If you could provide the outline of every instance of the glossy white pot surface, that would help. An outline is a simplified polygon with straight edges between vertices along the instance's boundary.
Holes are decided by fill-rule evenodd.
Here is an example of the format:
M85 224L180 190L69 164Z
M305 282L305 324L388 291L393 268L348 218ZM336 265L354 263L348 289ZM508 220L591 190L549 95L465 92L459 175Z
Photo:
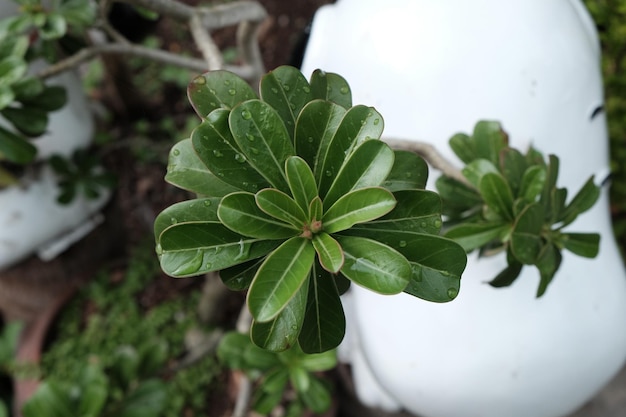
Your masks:
M562 162L559 184L576 192L592 173L601 182L608 174L608 145L605 114L597 109L603 102L598 39L591 18L578 0L507 0L391 0L385 1L339 0L337 4L324 7L317 12L303 66L305 75L317 68L343 75L351 85L354 103L374 106L385 118L385 137L432 142L449 159L458 163L446 142L456 132L470 133L478 120L498 120L509 133L511 145L525 150L530 143L546 154L556 153ZM611 229L606 185L599 203L567 229L578 232L599 232L602 236L600 254L594 261L565 253L562 266L544 298L534 298L539 280L537 270L527 267L512 288L496 289L484 284L505 266L502 255L478 260L471 254L458 298L447 304L428 303L405 295L381 296L356 287L345 298L349 329L341 351L342 358L352 362L359 397L365 404L391 409L404 408L427 417L561 417L575 410L596 394L623 365L626 354L626 277ZM439 173L431 172L430 188Z

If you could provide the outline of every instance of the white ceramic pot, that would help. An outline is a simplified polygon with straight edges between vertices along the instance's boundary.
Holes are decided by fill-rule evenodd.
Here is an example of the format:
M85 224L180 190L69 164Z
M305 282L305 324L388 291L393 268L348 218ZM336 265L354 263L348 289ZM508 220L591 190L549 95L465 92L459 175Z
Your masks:
M47 260L55 256L66 247L85 234L98 222L96 215L110 197L110 192L102 192L99 198L92 201L78 195L70 205L60 205L55 201L60 192L57 183L57 178L49 168L45 167L27 177L23 178L19 185L0 190L0 271L12 265L35 252L39 252L43 259ZM38 150L38 159L43 160L54 154L58 154L68 157L77 149L86 147L91 143L94 132L94 124L87 100L84 94L80 78L75 74L70 72L51 79L48 84L65 86L68 96L68 104L58 111L49 114L48 132L33 141ZM16 13L16 4L12 2L0 3L0 18ZM35 71L43 67L44 63L38 63L30 68ZM0 115L0 125L6 123Z
M384 116L386 137L430 141L450 160L457 162L446 141L456 132L470 132L477 120L499 120L509 133L511 145L524 150L531 143L545 154L554 153L562 160L559 184L576 192L592 173L599 182L609 174L607 130L604 113L598 110L603 102L599 44L593 23L579 0L438 0L341 0L317 12L303 65L305 74L319 68L344 75L352 87L354 103L373 105ZM626 356L626 275L612 234L606 186L598 203L567 229L579 232L599 232L602 236L599 257L591 260L564 253L562 266L544 297L535 299L539 278L536 270L526 267L513 286L496 290L485 283L505 266L503 255L479 259L471 254L458 298L447 304L428 303L403 294L396 296L381 296L354 286L345 298L348 332L339 354L352 363L358 395L365 404L391 410L403 408L427 417L560 417L572 412L591 398L620 370ZM432 171L430 185L438 173Z

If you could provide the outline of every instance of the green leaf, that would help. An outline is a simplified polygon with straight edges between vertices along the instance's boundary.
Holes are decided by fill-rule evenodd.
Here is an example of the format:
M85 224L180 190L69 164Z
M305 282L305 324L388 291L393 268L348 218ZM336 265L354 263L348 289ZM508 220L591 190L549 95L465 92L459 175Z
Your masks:
M404 290L410 280L412 272L411 267L406 258L397 251L379 242L367 238L348 236L336 236L344 252L345 260L341 273L357 284L381 294L396 294Z
M243 355L245 363L245 369L255 371L266 371L280 364L280 361L278 357L275 353L259 347L249 342L243 351Z
M332 275L316 262L311 271L309 283L309 293L303 326L299 338L299 343L302 350L307 353L318 353L328 351L337 347L343 339L345 332L346 321L338 289Z
M526 159L518 150L511 148L506 148L501 151L500 158L500 169L504 177L511 188L513 195L517 195L524 175L528 167Z
M251 165L274 187L286 192L289 190L287 184L284 169L287 158L295 153L293 146L283 122L277 112L266 103L258 100L250 100L235 107L231 113L229 119L232 134L243 153Z
M317 197L312 200L308 210L310 223L311 222L320 221L323 217L323 204L320 198L318 197Z
M201 161L208 167L210 171L222 181L227 183L236 188L250 192L255 192L269 185L256 169L252 167L231 135L229 124L229 111L224 109L217 109L209 114L203 122L193 130L191 137L193 147Z
M243 192L237 192L230 194L223 198L218 208L218 216L221 222L227 227L237 233L247 236L263 239L283 239L291 237L298 234L299 230L295 227L278 220L262 211L257 205L254 194Z
M378 186L383 182L390 172L393 166L394 160L394 153L388 145L381 141L377 140L368 140L357 147L344 163L331 186L323 201L325 209L331 207L339 198L353 190L369 187Z
M74 415L71 405L70 399L68 394L59 384L46 381L42 381L35 392L24 405L22 409L22 413L24 417L47 417L70 416Z
M541 235L545 214L543 206L538 203L533 203L525 208L520 214L516 220L511 237L511 252L518 261L524 264L535 264L544 244Z
M425 161L417 154L413 152L398 150L394 150L394 163L391 171L383 183L382 186L393 192L402 190L419 189L425 189L428 176L428 167Z
M537 293L537 297L541 297L546 291L556 272L560 266L562 260L562 256L559 250L552 244L546 244L543 248L536 265L540 273L540 282Z
M207 169L206 165L202 162L193 148L191 139L186 139L179 142L173 146L170 152L168 165L165 180L171 184L183 189L193 192L200 195L220 197L235 191L239 191L239 189L224 182Z
M203 198L180 202L172 205L163 210L156 218L154 224L154 234L158 242L160 236L163 231L172 225L191 222L218 222L217 209L221 199L214 197L209 198Z
M514 260L509 259L507 267L503 270L493 279L489 283L492 287L499 288L509 286L517 279L520 273L523 268L523 264Z
M120 410L116 411L116 416L121 417L152 417L161 413L165 407L168 396L167 386L164 381L157 379L150 379L144 381L126 397Z
M25 76L28 66L24 60L16 56L9 56L0 60L0 87L9 86L17 81L21 78Z
M503 131L499 122L491 121L480 121L474 126L473 136L472 136L475 143L475 149L478 158L485 159L491 162L495 165L499 163L499 157L501 150L505 148L508 144L508 138L505 132Z
M0 109L2 109L6 107L12 103L15 99L15 95L13 91L10 86L6 85L0 85Z
M313 174L309 166L304 159L297 156L292 156L287 159L285 169L288 183L292 196L301 209L309 214L309 207L312 201L318 197L317 188Z
M314 174L317 181L320 197L323 199L346 159L358 145L367 140L374 139L379 139L383 130L383 124L382 117L374 108L358 105L348 110L344 116L334 135L326 148L323 149L324 153L318 153L318 162L314 167Z
M307 300L309 287L305 282L296 292L279 314L273 319L267 322L263 322L253 321L251 328L250 336L253 342L259 347L276 352L286 350L293 346L297 343L298 337L302 328Z
M248 289L249 286L258 269L264 260L262 257L261 259L257 259L240 264L224 269L220 270L219 274L222 281L230 290L237 291L242 291Z
M462 173L472 185L478 189L482 178L485 174L492 173L499 174L497 167L491 162L485 159L478 159L466 165L466 167L462 169Z
M276 317L285 307L300 288L307 280L309 273L314 261L315 251L310 241L299 237L295 237L286 241L269 255L259 269L250 287L247 298L248 307L254 319L259 322L267 322Z
M22 101L25 105L31 106L44 111L49 112L55 111L60 109L67 103L68 97L65 87L56 85L46 86L42 92L33 98L23 98Z
M308 354L302 355L300 359L299 364L302 368L310 372L322 372L326 371L331 370L337 366L337 360L336 351L332 350L328 350L321 353Z
M89 363L82 371L80 386L80 393L77 414L83 417L97 417L101 415L108 396L109 390L107 379L104 373L99 367Z
M332 273L337 273L343 265L344 261L344 256L341 247L336 240L326 233L318 233L313 236L312 243L318 255L320 264L323 268Z
M1 127L0 128L0 160L3 159L19 164L25 164L31 162L34 158L37 152L36 147L30 143L24 138L17 135Z
M341 106L346 109L350 108L352 105L352 97L349 85L345 79L339 75L334 73L327 73L321 70L317 69L312 74L310 83L313 95L315 99L320 99L330 101Z
M329 145L337 130L346 112L344 108L336 104L326 101L316 100L307 104L302 110L296 122L295 139L295 148L298 155L304 159L307 163L315 172L316 166L322 162L320 155L325 155Z
M251 344L249 336L244 334L232 331L225 334L222 338L217 349L217 356L220 361L231 369L236 369L241 370L245 369L244 352L249 345Z
M58 39L62 37L66 34L67 30L67 24L63 16L55 12L51 12L47 13L47 17L44 25L39 28L39 33L42 39L47 40L53 40Z
M505 233L512 228L510 225L497 222L498 223L483 223L479 224L463 223L453 227L444 233L445 237L452 239L463 247L468 252L481 247L495 240L500 240Z
M399 232L391 235L397 244L392 247L397 250L409 260L412 270L411 278L404 292L431 302L448 302L454 299L460 291L461 275L466 265L466 257L464 249L456 242L441 237L407 232Z
M387 214L383 216L365 223L354 226L357 234L363 229L376 230L376 233L381 234L396 231L407 231L432 234L439 234L442 225L440 212L441 210L441 202L438 195L434 192L422 190L403 190L393 194L397 202L395 208Z
M498 173L488 173L483 175L479 183L479 190L487 206L505 220L513 220L513 196L510 187L504 178Z
M308 389L304 392L300 392L300 395L307 407L311 409L314 412L320 414L326 412L330 407L332 398L328 389L318 378L314 377L310 380Z
M588 180L570 202L565 208L558 220L562 222L562 227L571 224L578 216L591 208L597 201L600 196L601 188L595 185L593 176L588 179Z
M217 70L208 72L193 79L188 87L188 97L196 113L203 119L214 110L218 108L231 109L240 103L257 97L253 90L246 81L231 72L223 70Z
M522 178L518 195L528 202L535 202L537 198L541 193L545 186L547 175L546 168L542 166L536 165L528 168L524 173Z
M283 392L269 392L262 390L257 390L254 395L252 399L252 407L256 413L264 416L270 414L272 410L278 406L283 398Z
M259 388L265 392L270 393L275 393L279 392L282 396L289 378L289 370L286 368L274 368L266 373Z
M41 79L34 77L25 77L14 83L11 87L15 95L16 100L20 101L26 99L26 100L31 99L43 93L45 85Z
M559 159L554 155L549 155L549 163L547 171L546 180L541 194L540 201L544 205L546 209L546 213L553 213L552 201L553 191L556 187L559 169Z
M169 275L177 277L193 276L230 267L265 255L278 246L281 241L271 240L261 240L242 236L231 231L221 224L217 223L203 222L205 223L186 223L173 225L161 233L157 252L160 258L161 268Z
M386 214L392 210L396 205L396 201L392 193L382 188L376 187L372 187L355 190L341 197L324 215L322 221L324 231L328 233L333 233L348 229L357 223L361 223L373 220Z
M280 191L273 189L265 189L258 192L255 197L257 206L263 211L269 215L275 218L291 225L295 228L301 230L307 222L307 215L297 203L288 195Z
M310 382L311 378L310 374L304 369L299 367L291 367L289 371L290 381L295 390L300 393L305 391L309 389Z
M289 66L279 66L279 67L263 76L260 83L260 93L261 99L270 105L277 111L287 128L290 137L293 142L296 120L301 110L309 101L313 100L313 96L310 85L302 73L296 68Z
M443 214L449 215L453 218L465 216L467 211L482 205L483 203L482 197L478 194L477 190L472 188L461 182L452 178L444 176L440 176L436 181L436 188L443 202Z
M478 158L476 151L475 143L473 142L467 134L461 133L457 133L450 138L449 143L450 147L460 160L466 164L468 164Z
M567 249L577 255L588 258L595 258L599 251L600 235L596 233L566 233L561 235L561 241L565 249Z

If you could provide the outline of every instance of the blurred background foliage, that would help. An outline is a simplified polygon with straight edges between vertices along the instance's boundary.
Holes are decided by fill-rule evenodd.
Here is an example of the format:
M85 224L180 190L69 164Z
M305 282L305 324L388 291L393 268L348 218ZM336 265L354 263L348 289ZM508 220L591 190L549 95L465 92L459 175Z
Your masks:
M600 37L603 55L602 61L605 89L605 108L607 115L611 154L611 164L612 174L611 193L612 213L616 237L624 257L626 244L626 75L624 71L626 64L626 0L586 0L584 1L596 23Z

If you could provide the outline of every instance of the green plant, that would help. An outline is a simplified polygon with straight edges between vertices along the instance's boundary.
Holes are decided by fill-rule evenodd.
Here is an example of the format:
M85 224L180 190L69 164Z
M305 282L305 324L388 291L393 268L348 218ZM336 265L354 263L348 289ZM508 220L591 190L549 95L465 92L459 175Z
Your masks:
M188 92L191 103L202 121L189 138L180 142L172 148L166 179L175 185L194 192L202 197L170 206L157 217L154 228L161 268L174 277L186 277L218 270L224 283L234 290L248 289L247 304L254 318L250 335L256 345L281 352L297 344L306 353L322 352L335 348L344 337L345 321L339 296L352 282L382 294L408 293L438 303L455 299L466 260L464 250L454 242L439 236L441 203L437 194L423 190L428 172L425 162L416 154L392 150L379 139L383 129L383 118L375 109L361 105L352 106L349 86L341 76L315 71L309 81L294 67L282 66L262 77L259 98L244 80L226 71L210 72L193 80Z
M95 416L119 416L123 409L144 408L147 417L201 416L206 414L206 393L214 388L221 369L214 355L207 355L193 366L179 369L175 367L176 359L185 355L185 333L201 326L195 310L201 296L197 290L143 309L140 302L145 289L162 275L151 244L135 248L123 275L104 270L80 292L70 305L65 308L56 323L55 340L42 357L40 375L48 386L39 402L58 401L73 410L70 416L79 415L76 411L84 396L85 378L98 378L103 372L106 402ZM154 407L140 406L143 399L154 398ZM85 376L85 367L96 367ZM136 409L131 416L140 415Z
M252 401L252 408L259 413L265 415L270 413L284 398L284 394L289 385L295 390L296 398L289 406L290 413L295 413L305 407L316 413L323 413L329 409L331 402L331 397L328 384L316 374L336 367L336 358L334 350L316 354L305 354L296 345L287 350L280 352L273 352L260 348L251 342L249 336L234 332L224 335L218 349L218 356L220 360L231 368L245 371L249 377L258 382L258 386Z
M592 207L598 199L600 191L591 177L574 197L567 203L567 189L556 187L560 160L551 154L546 162L541 153L531 148L526 155L508 146L508 138L498 122L481 121L476 125L472 136L457 134L450 139L450 146L456 154L466 165L462 171L467 183L443 175L437 181L437 187L444 203L444 212L449 218L450 227L444 235L455 240L468 251L478 249L484 254L506 250L508 266L489 283L498 287L511 285L522 270L523 265L533 265L540 271L540 281L537 296L543 295L562 261L561 250L566 249L580 256L592 258L598 254L600 236L596 233L566 233L562 230L572 223L579 215Z
M37 58L55 59L59 51L59 40L69 38L68 32L72 28L81 28L90 23L94 16L92 3L80 0L61 0L53 2L52 8L45 8L39 0L16 0L21 13L0 20L0 114L10 125L0 127L0 162L5 162L4 167L0 167L0 186L7 185L15 182L15 178L6 162L22 165L32 162L36 155L36 149L29 139L44 133L48 123L48 114L64 106L67 100L65 88L58 86L46 86L41 79L28 72L29 66Z

